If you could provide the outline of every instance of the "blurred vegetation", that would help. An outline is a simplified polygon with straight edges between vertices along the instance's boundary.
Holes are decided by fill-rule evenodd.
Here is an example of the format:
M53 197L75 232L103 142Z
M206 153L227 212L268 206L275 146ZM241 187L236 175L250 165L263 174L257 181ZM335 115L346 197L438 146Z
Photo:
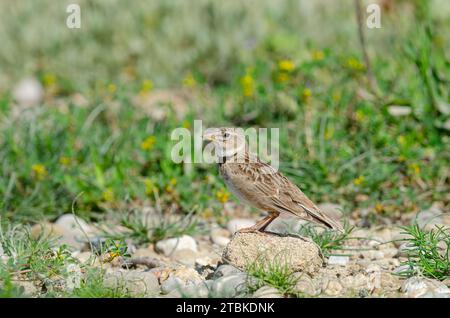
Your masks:
M381 216L388 216L395 221L404 213L418 211L439 200L447 209L449 200L449 136L444 124L449 122L450 44L450 4L446 1L383 1L382 29L366 29L367 47L379 92L371 92L360 45L352 1L256 1L134 1L80 0L82 29L72 30L65 26L67 2L39 1L0 2L0 136L0 211L3 221L36 222L44 218L51 219L69 211L74 197L83 192L77 203L77 214L93 220L102 220L108 211L121 211L131 206L158 205L164 213L193 213L207 220L215 216L221 223L225 204L230 198L213 165L182 165L172 163L170 133L176 127L192 128L194 119L202 119L208 126L231 125L280 128L280 169L317 202L336 202L343 205L347 213L368 209L371 222L377 222ZM18 80L31 76L37 78L44 87L44 100L38 107L22 109L15 104L12 91ZM389 112L389 106L408 106L412 113L397 118ZM148 240L147 230L129 224L137 235Z

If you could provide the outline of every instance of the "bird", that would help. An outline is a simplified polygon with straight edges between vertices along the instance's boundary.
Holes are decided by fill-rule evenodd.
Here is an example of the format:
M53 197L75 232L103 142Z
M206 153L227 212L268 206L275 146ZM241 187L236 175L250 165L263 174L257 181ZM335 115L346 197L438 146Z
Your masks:
M215 150L215 154L218 160L219 172L230 192L242 202L268 213L266 217L256 222L253 226L239 230L238 232L264 232L268 225L280 215L287 215L296 217L340 232L344 232L343 227L339 221L327 215L316 206L296 185L270 165L263 162L255 155L249 152L249 148L242 129L238 129L231 127L223 127L221 128L207 128L203 134L203 140L211 142Z

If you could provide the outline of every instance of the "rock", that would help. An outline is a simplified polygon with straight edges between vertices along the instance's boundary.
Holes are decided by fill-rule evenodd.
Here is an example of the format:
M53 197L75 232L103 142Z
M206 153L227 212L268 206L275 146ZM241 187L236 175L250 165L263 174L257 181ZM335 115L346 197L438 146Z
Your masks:
M368 273L379 272L381 271L381 269L379 265L375 264L370 264L366 269L365 271Z
M404 282L400 290L405 293L406 297L413 298L450 298L450 289L446 285L439 281L415 276L408 279Z
M318 204L319 209L320 209L327 215L331 217L336 220L340 220L341 216L342 218L343 210L344 210L342 206L338 204L332 203L320 203L322 204Z
M411 253L411 251L417 248L412 244L408 242L401 244L398 250L398 255L402 257L407 257L407 255Z
M327 285L327 286L324 291L325 294L331 296L336 296L340 294L343 290L343 286L336 280L330 280Z
M368 277L361 273L359 273L354 276L347 276L341 279L341 282L344 287L348 289L355 289L366 288L368 284Z
M239 274L234 274L221 277L214 281L211 287L211 292L213 297L226 298L232 298L240 296L246 293L248 288L249 278L247 274L243 273L237 273Z
M318 295L319 291L317 289L314 282L310 276L306 274L302 273L296 273L294 275L299 276L295 286L294 289L297 293L300 293L309 296L314 296Z
M388 107L388 112L391 116L396 117L406 116L410 114L411 114L412 110L411 107L407 106L403 106L393 105Z
M190 286L197 285L205 281L194 269L182 266L175 268L169 268L163 269L160 276L161 288L164 293L168 293L173 290L176 289L180 291Z
M190 236L186 235L182 235L181 237L176 238L172 238L163 240L156 243L156 251L161 252L166 256L171 256L174 252L179 251L184 249L189 250L193 252L198 252L197 244L194 238Z
M42 101L43 95L44 94L42 86L36 79L32 78L26 78L18 83L13 90L13 96L19 105L24 106L34 106L38 104Z
M210 237L212 242L222 247L224 247L229 243L230 239L230 232L224 229L220 228L216 228L216 229L211 230Z
M179 250L176 250L171 256L172 259L181 264L192 267L194 266L197 258L197 253L189 249L183 249Z
M413 268L411 266L407 265L402 265L397 267L393 270L394 275L395 274L400 274L413 270Z
M202 256L204 257L197 258L195 261L195 267L198 272L202 271L206 269L211 269L213 270L217 268L218 263L220 260L221 259L217 257L213 258L209 256Z
M253 293L252 297L255 298L283 298L283 296L276 288L269 286L264 286L260 288L255 292Z
M215 279L225 276L230 276L230 275L242 273L243 272L239 269L231 265L224 264L219 266L214 273L214 278L217 278Z
M266 264L272 264L276 262L282 262L286 264L292 272L296 272L303 271L309 273L315 273L322 265L322 260L319 247L314 243L301 238L291 237L282 237L261 233L237 233L225 249L222 257L224 261L240 269L244 270L250 265L256 261L260 261Z
M65 289L68 291L72 291L76 288L79 288L81 283L82 277L83 276L82 271L79 265L77 264L69 263L66 267L66 273L67 275L65 281Z
M146 248L140 248L136 249L132 255L134 258L138 258L145 257L154 258L158 259L161 256L153 250L153 248L148 247Z
M55 225L63 232L62 236L59 240L61 244L66 244L80 251L86 243L87 239L86 235L89 237L93 232L92 228L83 220L80 218L76 217L72 214L64 214L56 220Z
M121 270L116 270L105 275L104 284L106 287L113 288L124 288L126 292L135 297L143 296L150 297L158 295L160 292L160 287L158 282L158 278L150 271L131 270Z
M333 256L333 255L329 257L327 264L330 265L334 265L345 266L347 265L349 261L349 257L347 256Z
M24 293L22 294L24 294L29 297L38 296L39 292L39 290L33 282L34 281L18 280L13 283Z
M399 252L398 249L394 248L385 248L387 249L383 249L382 252L384 256L384 258L392 258L399 254L397 253Z
M191 298L207 298L211 296L211 287L213 283L214 282L210 280L202 282L196 285L189 285L183 288L179 289L174 289L181 295L178 297ZM170 294L175 290L173 290L168 294Z
M229 232L234 233L239 230L241 229L250 227L254 225L255 223L255 221L251 219L240 218L236 218L229 221L227 225L227 228Z
M58 225L47 222L39 224L37 224L33 225L30 232L33 239L36 239L40 237L54 238L58 238L64 235L64 229Z
M384 272L382 272L380 276L381 284L381 289L387 291L397 291L399 290L401 286L401 282L399 278L395 276L390 273Z
M444 215L440 208L438 208L436 204L427 209L419 213L418 212L417 218L415 221L419 226L420 227L426 230L430 230L435 229L436 224L437 226L444 225Z

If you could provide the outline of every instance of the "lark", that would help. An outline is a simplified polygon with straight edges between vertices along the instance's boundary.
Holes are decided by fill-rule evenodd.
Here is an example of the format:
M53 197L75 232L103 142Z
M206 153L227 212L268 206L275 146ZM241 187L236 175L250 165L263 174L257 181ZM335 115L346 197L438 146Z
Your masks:
M251 227L239 230L239 232L263 232L272 221L282 214L296 217L342 232L343 228L340 222L325 214L292 182L271 166L261 161L257 156L250 153L243 132L234 128L208 128L203 135L203 139L213 143L219 163L220 174L230 191L240 200L256 208L268 213L268 215Z

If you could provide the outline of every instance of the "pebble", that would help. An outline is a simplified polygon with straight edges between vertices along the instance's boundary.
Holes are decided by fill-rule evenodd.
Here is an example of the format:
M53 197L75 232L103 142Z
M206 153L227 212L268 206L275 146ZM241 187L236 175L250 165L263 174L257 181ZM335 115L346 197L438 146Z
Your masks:
M410 115L412 111L411 107L407 106L406 106L393 105L388 107L388 113L394 117L398 117Z
M328 261L328 265L334 265L345 266L347 265L349 261L349 257L347 256L333 256L333 255L329 257Z
M435 225L443 225L444 223L444 215L441 209L437 207L437 205L436 204L425 210L417 214L417 217L415 221L413 218L413 222L417 222L418 226L426 230L428 230L435 229Z
M197 258L197 253L189 249L180 249L182 250L177 250L173 253L171 254L171 258L177 262L184 265L192 267L194 266Z
M123 287L127 293L135 297L143 296L152 297L160 293L160 288L159 284L158 279L155 274L149 271L131 270L124 270L120 269L107 273L104 282L104 286L111 288L118 288Z
M260 288L255 292L253 293L252 297L255 298L283 298L283 296L279 291L279 290L273 287L269 286L264 286Z
M93 232L91 228L85 221L80 218L76 217L72 214L65 214L60 216L54 224L62 231L62 237L59 239L60 243L69 245L78 250L81 250L85 245L87 239L85 235L89 235Z
M185 249L190 250L193 252L198 252L197 243L193 237L186 235L176 238L172 238L159 241L156 244L156 251L161 252L166 256L171 256L171 254L177 251Z
M176 268L167 268L163 269L160 275L161 289L164 293L168 293L175 289L182 290L190 286L196 285L205 281L193 268L182 266Z
M298 273L299 277L294 288L296 292L307 295L308 296L316 296L318 293L317 289L313 281L309 275L302 273ZM297 273L293 274L297 276Z
M220 265L216 270L213 275L215 279L225 276L228 276L241 273L243 272L239 269L231 265L225 264L224 265Z
M335 296L339 295L342 291L343 290L343 286L336 280L330 280L328 283L326 288L324 292L327 295L331 296Z
M240 296L244 294L247 290L247 284L249 279L247 274L243 273L234 274L221 277L214 281L211 287L211 290L213 297L226 298L232 298Z
M44 95L44 91L40 82L33 78L26 78L21 81L17 84L13 90L13 96L19 105L24 106L34 106L38 104L42 101Z
M446 285L439 281L415 276L408 279L402 284L401 290L405 293L406 297L413 298L450 298L450 289Z
M241 229L250 227L254 225L255 224L255 220L242 218L231 219L227 224L227 228L229 232L234 233L239 230Z
M218 246L225 247L230 241L230 232L225 229L220 228L216 228L216 229L211 230L210 237L211 241L215 244L220 245Z

